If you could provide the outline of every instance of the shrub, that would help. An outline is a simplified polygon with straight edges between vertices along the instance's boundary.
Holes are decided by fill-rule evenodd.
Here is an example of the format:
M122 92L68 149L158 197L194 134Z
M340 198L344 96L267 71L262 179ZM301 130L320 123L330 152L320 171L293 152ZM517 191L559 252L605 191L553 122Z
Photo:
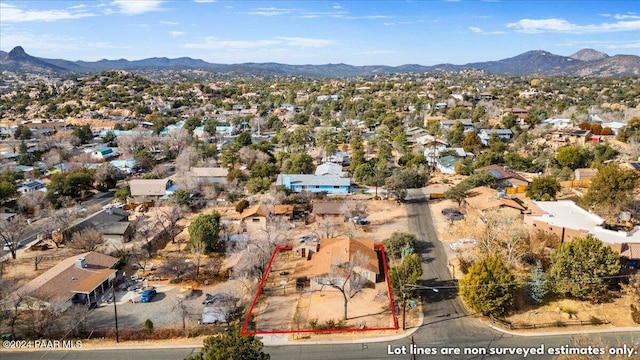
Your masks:
M245 199L243 199L238 202L235 207L236 212L241 213L248 207L249 207L249 202Z
M313 330L317 330L319 327L318 323L318 319L313 319L309 321L309 323L311 327Z
M152 333L154 328L153 322L149 319L146 319L144 326L148 333Z
M640 324L640 307L636 306L633 304L631 304L630 307L632 320L636 323Z

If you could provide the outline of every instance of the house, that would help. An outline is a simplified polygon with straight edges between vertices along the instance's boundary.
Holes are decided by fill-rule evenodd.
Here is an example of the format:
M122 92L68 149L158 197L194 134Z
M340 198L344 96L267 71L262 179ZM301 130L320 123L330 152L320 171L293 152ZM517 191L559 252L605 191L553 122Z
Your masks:
M316 253L314 253L310 256L304 256L308 260L297 265L295 272L298 278L303 278L310 279L309 287L311 291L320 290L331 283L339 285L345 281L339 278L332 278L332 276L338 276L339 272L334 273L336 268L352 261L362 261L362 266L356 266L353 270L370 283L374 284L384 279L384 275L381 270L379 264L378 252L374 249L374 241L371 239L351 239L344 237L338 238L322 239Z
M112 148L107 147L103 147L95 150L91 152L91 158L95 160L102 161L108 160L109 159L118 155L118 153Z
M337 101L339 97L337 96L339 95L320 95L316 97L318 102L331 100L332 101Z
M317 167L315 171L315 175L320 176L330 175L342 177L346 174L345 173L342 169L342 165L335 163L328 162L322 164Z
M624 166L624 167L633 170L640 171L640 162L627 162L621 165Z
M136 204L149 201L157 201L164 197L170 195L173 184L172 180L166 179L134 179L129 181L131 196Z
M621 128L625 127L627 124L619 122L609 122L607 123L601 123L601 125L603 128L607 127L611 129L613 134L616 135L617 135Z
M504 117L510 113L514 114L520 122L522 122L526 119L528 115L528 111L524 109L519 108L515 107L517 108L508 109L507 108L503 115Z
M576 237L583 237L589 234L599 239L603 242L612 244L629 243L640 243L640 227L636 226L631 229L611 229L605 225L604 219L579 207L572 200L561 200L557 201L533 201L533 206L530 208L531 212L525 216L525 222L535 230L551 234L555 234L561 242L569 241Z
M619 255L620 259L621 275L629 274L637 273L640 266L640 243L616 243L612 244L606 243L604 245L609 247L615 252Z
M469 190L464 200L464 208L469 212L474 212L480 216L490 210L500 209L514 216L519 216L527 208L520 202L509 198L502 192L485 186L481 186Z
M300 192L304 191L313 192L326 192L330 194L348 194L351 189L351 179L346 177L341 177L333 175L326 175L322 176L303 174L279 174L276 181L276 185L284 187L294 192Z
M133 226L128 220L130 214L128 212L118 208L109 207L98 212L86 218L81 219L72 224L66 232L71 233L76 232L84 228L92 228L97 230L102 233L105 240L106 245L113 245L118 246L124 243L131 241L133 236Z
M571 119L565 118L549 118L542 121L542 124L547 125L549 125L555 129L566 129L572 127L572 123Z
M450 145L446 140L440 139L428 134L427 135L423 135L415 138L415 143L422 145L426 148L430 148L443 149L448 148Z
M509 129L481 129L478 135L480 137L481 141L484 146L488 146L492 134L497 134L498 138L505 141L510 141L513 137L513 132Z
M86 252L63 260L56 265L22 287L17 293L24 294L32 301L25 302L25 308L36 309L54 308L64 310L76 303L89 305L100 303L102 296L107 293L117 275L117 271L114 267L119 259L96 252Z
M559 143L568 143L573 144L584 145L591 139L592 133L588 130L576 129L571 130L563 132L558 131L551 133L551 141Z
M351 157L349 153L340 151L332 154L333 155L327 156L322 158L322 162L325 163L327 162L334 163L344 166L349 166L351 161Z
M128 175L132 173L136 165L136 164L135 160L131 159L127 160L113 160L108 163L112 166L113 166Z
M19 186L16 190L22 194L25 194L30 193L36 191L46 191L46 185L43 181L39 180L34 180L32 181L28 181Z
M597 172L598 174L598 169L592 168L582 168L574 170L574 180L589 180L596 176Z
M472 130L476 129L472 122L471 119L455 119L451 120L447 119L443 119L439 121L441 130L442 129L450 129L458 122L462 123L463 126L465 131L468 130Z
M295 246L292 250L296 258L303 258L309 260L312 256L318 252L320 245L318 242L312 241L307 242L302 242Z
M456 173L454 164L459 160L456 156L450 155L448 155L437 159L435 165L436 167L440 172L444 174L448 174L452 175Z
M320 202L313 204L312 213L317 219L334 218L344 218L345 216L346 202Z
M512 187L525 186L529 184L529 180L520 175L506 166L502 166L494 164L476 169L475 171L485 171L494 176L498 181L498 186L503 188L508 187Z
M212 184L217 184L226 185L227 181L228 169L221 167L192 167L190 170L190 175L198 180L203 183Z
M244 209L240 216L241 223L244 230L252 233L259 229L263 229L266 228L267 218L270 213L266 205L258 204Z

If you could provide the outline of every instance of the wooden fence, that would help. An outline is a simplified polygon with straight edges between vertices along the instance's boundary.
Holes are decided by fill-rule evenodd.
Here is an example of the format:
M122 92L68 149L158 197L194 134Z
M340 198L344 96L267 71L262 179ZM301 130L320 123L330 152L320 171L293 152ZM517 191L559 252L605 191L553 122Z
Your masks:
M491 315L491 319L493 323L501 326L511 330L528 329L550 328L553 327L581 326L588 325L601 325L610 324L610 322L606 320L602 320L597 318L593 318L588 320L564 320L546 323L520 324L514 324L508 321L496 318Z

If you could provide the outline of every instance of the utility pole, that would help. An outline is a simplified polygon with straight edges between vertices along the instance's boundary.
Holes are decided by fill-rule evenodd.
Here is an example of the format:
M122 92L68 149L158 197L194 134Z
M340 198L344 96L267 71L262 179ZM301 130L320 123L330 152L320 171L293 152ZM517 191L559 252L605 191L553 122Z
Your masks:
M112 285L112 293L114 308L115 323L116 337L116 343L119 343L118 321L117 310L116 302L115 285L115 279L114 282Z

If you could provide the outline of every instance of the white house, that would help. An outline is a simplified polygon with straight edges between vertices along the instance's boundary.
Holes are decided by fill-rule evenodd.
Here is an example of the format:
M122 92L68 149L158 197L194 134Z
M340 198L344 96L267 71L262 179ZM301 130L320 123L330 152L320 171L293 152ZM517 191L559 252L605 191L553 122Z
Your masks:
M553 128L558 129L563 129L572 127L572 124L571 119L565 118L549 118L542 121L543 124L547 124L552 126Z
M480 138L483 145L488 146L491 135L495 133L501 139L506 141L510 140L513 136L513 132L509 129L482 129L478 134Z

